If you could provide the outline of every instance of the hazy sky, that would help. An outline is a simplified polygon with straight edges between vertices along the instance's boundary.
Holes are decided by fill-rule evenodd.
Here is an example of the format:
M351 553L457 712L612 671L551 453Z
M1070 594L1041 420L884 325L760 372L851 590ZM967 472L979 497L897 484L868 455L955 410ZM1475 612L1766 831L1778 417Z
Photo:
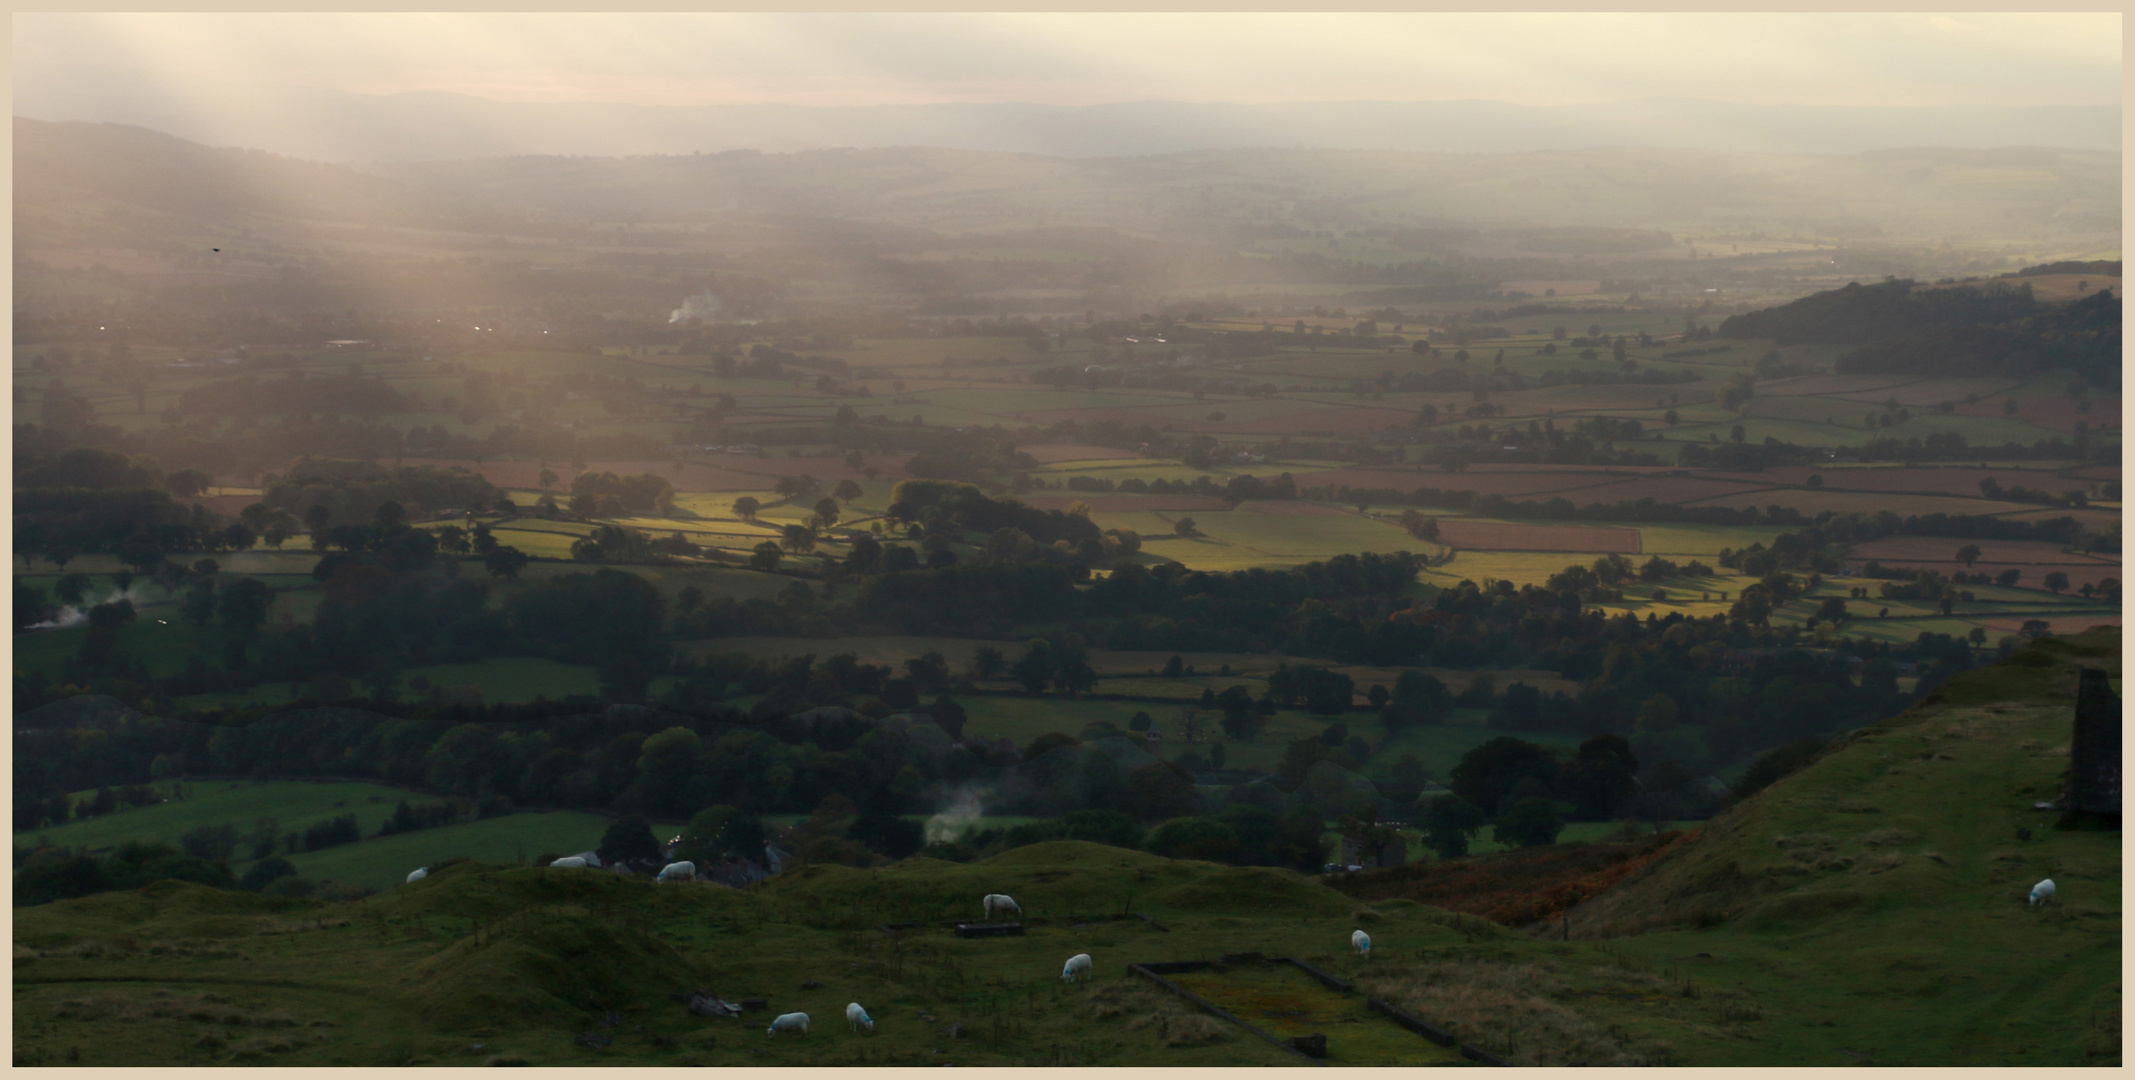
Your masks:
M100 95L241 93L262 83L367 93L438 90L509 101L603 101L654 104L781 102L818 105L1006 101L1075 105L1159 99L1210 102L1481 99L1543 105L1660 97L1834 105L2112 105L2122 99L2120 14L1020 14L139 14L15 14L13 42L16 92L23 101L93 99Z

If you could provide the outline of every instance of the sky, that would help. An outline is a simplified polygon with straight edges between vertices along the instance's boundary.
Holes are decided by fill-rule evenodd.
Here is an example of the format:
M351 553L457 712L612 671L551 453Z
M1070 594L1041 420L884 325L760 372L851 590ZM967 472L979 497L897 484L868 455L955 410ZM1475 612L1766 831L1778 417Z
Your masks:
M655 105L766 103L821 105L1022 102L1073 106L1136 101L1235 102L1486 100L1548 106L1677 96L1764 105L2118 105L2122 96L2119 13L1523 14L1383 13L554 14L18 13L12 19L17 102L93 102L101 98L245 95L266 86L371 94L442 91L510 102L591 101Z

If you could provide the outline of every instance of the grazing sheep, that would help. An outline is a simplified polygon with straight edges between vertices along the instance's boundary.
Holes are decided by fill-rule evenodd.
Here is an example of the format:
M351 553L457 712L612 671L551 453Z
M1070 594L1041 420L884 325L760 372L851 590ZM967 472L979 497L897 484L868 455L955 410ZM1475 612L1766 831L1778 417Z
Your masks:
M863 1028L870 1032L874 1031L874 1022L858 1002L848 1003L846 1014L850 1027L856 1032Z
M801 1012L780 1015L774 1019L767 1029L767 1037L781 1031L798 1031L803 1034L808 1034L810 1020L809 1015Z
M1062 977L1064 981L1074 982L1078 975L1088 977L1091 969L1092 960L1087 953L1074 955L1065 964Z
M553 860L549 865L552 868L587 868L588 864L584 858L579 856L570 856Z
M666 865L656 877L656 881L663 882L678 880L694 880L696 873L696 868L694 863L690 861L680 861Z
M417 869L409 874L406 879L406 883L413 883L428 877L428 871L426 867Z
M2044 903L2052 898L2056 890L2055 882L2049 877L2036 884L2031 890L2029 900L2030 904L2036 906Z
M1351 937L1352 950L1368 959L1371 951L1371 938L1363 931L1360 929L1353 931Z
M1010 897L1004 894L988 894L983 898L984 916L989 921L999 916L1021 916L1020 906Z

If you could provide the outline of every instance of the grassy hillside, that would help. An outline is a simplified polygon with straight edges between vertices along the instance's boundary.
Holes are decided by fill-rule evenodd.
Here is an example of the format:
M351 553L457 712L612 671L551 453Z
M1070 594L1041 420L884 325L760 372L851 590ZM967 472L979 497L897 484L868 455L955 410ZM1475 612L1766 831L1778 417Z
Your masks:
M805 868L753 890L655 885L593 873L457 864L413 885L352 905L270 900L174 883L22 910L16 918L16 1059L24 1063L535 1064L1279 1065L1299 1060L1237 1030L1206 1022L1126 974L1128 962L1208 958L1243 949L1298 954L1453 1026L1463 1037L1533 1061L1675 1061L1671 1045L1745 1007L1732 995L1674 998L1666 981L1585 946L1533 942L1496 925L1396 900L1370 909L1294 873L1179 861L1079 842L1026 847L974 866L912 860L878 873L833 866ZM1329 1034L1335 1063L1457 1064L1438 1048L1355 1011L1360 995L1341 999L1293 982L1285 989L1317 1015L1342 1014ZM985 891L1015 894L1035 923L1024 937L964 940L937 928L885 935L876 922L970 917ZM810 1036L766 1039L761 1012L739 1021L695 1019L665 995L696 986L731 1000L763 996L773 1012L808 1011L816 1022ZM1057 978L1063 959L1081 951L1094 956L1094 980L1069 987ZM873 1035L855 1036L838 1021L850 1000L863 1001L878 1023ZM1447 1001L1444 982L1480 966L1497 983ZM1379 952L1370 967L1346 953L1350 929L1369 925ZM1157 919L1072 924L1128 907ZM1526 1009L1474 1009L1526 1000L1537 987L1557 996ZM573 1041L587 1031L613 1040L602 1048ZM598 1017L613 1008L621 1023L604 1030ZM1243 968L1237 989L1252 990L1253 969ZM1637 1017L1640 1034L1612 1033Z
M1127 975L1128 962L1215 958L1236 950L1300 955L1522 1064L1860 1065L2106 1065L2119 1063L2119 834L2055 831L2031 802L2050 798L2065 760L2075 665L2119 666L2115 630L2034 645L2008 664L1958 677L1913 712L1866 730L1687 838L1570 917L1530 933L1403 899L1357 900L1289 871L1218 866L1075 842L1037 844L969 865L913 858L882 870L809 866L745 891L466 862L357 903L272 900L172 883L20 910L15 914L17 1063L558 1064L1274 1065L1298 1060L1254 1038L1201 1019ZM1279 1025L1323 1020L1336 1064L1453 1064L1427 1042L1404 1043L1345 1000L1248 964L1197 976L1197 986ZM765 1038L762 1012L740 1021L695 1019L666 995L693 988L814 1016L810 1036ZM1032 924L1023 938L959 939L937 925L890 934L877 924L973 917L981 894L1016 895ZM1069 987L1057 978L1062 960L1090 952L1096 979ZM848 1000L866 1004L878 1030L855 1036L837 1021ZM2023 894L2048 873L2061 885L2055 905L2029 910ZM1347 953L1348 932L1362 926L1375 938L1369 963Z
M2042 640L1995 667L1958 676L1906 714L1854 734L1812 765L1706 824L1697 839L1571 914L1571 934L1651 959L1689 957L1686 970L1735 981L1761 996L1782 992L1821 1004L1771 1019L1775 1045L1837 1034L1857 1062L2067 1065L2117 1062L2120 1007L2121 836L2116 832L2056 831L2057 812L2032 809L2057 797L2068 759L2077 666L2100 667L2120 676L2118 628L2100 628L2075 637ZM1763 1050L1743 1046L1721 1057L1727 1063L1842 1063L1812 1056L1769 1058ZM2059 887L2053 904L2034 910L2025 903L2032 884L2050 875Z

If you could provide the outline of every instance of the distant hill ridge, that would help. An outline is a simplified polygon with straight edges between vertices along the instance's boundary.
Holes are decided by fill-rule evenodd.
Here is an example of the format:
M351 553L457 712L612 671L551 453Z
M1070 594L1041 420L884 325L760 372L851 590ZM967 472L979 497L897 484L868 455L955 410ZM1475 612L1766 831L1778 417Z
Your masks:
M1348 150L1514 153L1612 147L1693 147L1734 152L1846 154L1925 146L1977 149L2022 146L2118 152L2121 144L2119 108L2112 106L1866 106L1766 105L1679 98L1542 106L1490 101L1361 101L1264 103L1148 101L1066 106L1016 102L809 106L774 103L685 106L584 102L512 103L442 91L370 95L264 85L250 95L222 97L101 88L93 99L66 100L36 86L17 87L16 115L46 120L134 123L208 144L250 146L332 162L403 161L542 154L609 156L921 146L1064 157L1104 157L1272 147Z
M1606 226L1611 243L1627 239L1626 221L1700 219L1744 204L1815 235L1850 236L1958 227L1991 214L2097 231L2119 229L2120 166L2117 154L2032 148L1891 150L1836 156L1621 147L1527 153L1459 154L1441 149L1350 151L1316 148L1192 150L1182 145L1146 155L1098 158L908 146L769 154L750 151L634 157L511 157L478 138L458 145L450 159L356 167L208 146L139 127L85 122L50 123L17 117L14 124L18 245L31 249L88 204L120 204L168 214L165 230L188 236L203 223L247 223L258 217L389 225L423 224L464 232L506 231L527 220L597 222L727 213L836 219L834 238L886 254L940 244L934 225L946 205L961 206L979 224L1014 231L1075 228L1091 239L1114 227L1169 227L1205 235L1210 207L1252 213L1271 195L1294 200L1296 216L1343 215L1365 201L1389 215L1551 231L1517 238L1532 245ZM1451 228L1393 233L1404 244L1457 244L1466 233ZM2042 181L2018 194L1966 180L2013 171ZM150 222L133 221L127 231L140 241L158 238Z
M2121 299L2104 288L2066 306L2039 302L2020 279L2000 278L1974 285L1925 289L1903 278L1870 285L1854 283L1776 307L1728 317L1718 329L1723 338L1770 338L1783 345L1807 343L1861 346L1837 359L1833 369L1839 373L1897 373L1959 375L2020 375L2058 368L2071 368L2093 383L2117 386L2120 380Z
M2122 273L2122 260L2094 260L2090 261L2062 261L2026 267L2001 276L2006 278L2068 274L2094 274L2106 277L2120 277Z

